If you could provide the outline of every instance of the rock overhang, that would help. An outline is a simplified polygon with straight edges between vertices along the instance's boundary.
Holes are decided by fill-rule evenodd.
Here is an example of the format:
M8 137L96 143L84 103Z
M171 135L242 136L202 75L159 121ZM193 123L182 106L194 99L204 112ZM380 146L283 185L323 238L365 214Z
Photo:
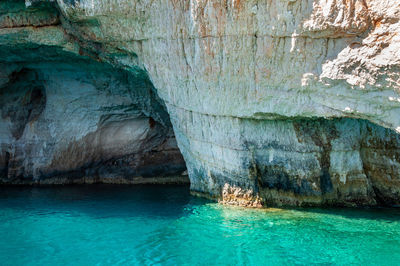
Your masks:
M165 102L173 124L178 143L188 165L193 190L233 202L236 197L243 204L251 198L271 204L335 204L375 204L378 193L381 199L396 203L397 185L388 181L397 179L397 136L395 132L400 128L399 74L400 57L398 53L399 7L396 1L280 1L181 1L65 1L59 0L51 2L58 9L60 25L55 26L62 42L49 44L80 56L85 56L131 72L143 70L149 77L161 99ZM381 157L382 164L392 169L390 174L372 163L373 154L364 152L371 136L389 150L378 153L379 147L374 147L375 156ZM310 167L301 171L302 160L294 147L299 146L299 137L307 140ZM342 147L347 153L339 154L335 138L325 139L333 131L339 132L337 138L348 144ZM39 48L49 40L28 32L25 38L30 43L40 41ZM348 174L354 177L352 185L340 186ZM261 183L274 190L261 193L257 187ZM375 182L378 186L371 185L372 179L366 175L386 177ZM46 1L27 1L31 7L38 7ZM316 199L306 199L310 190L318 194ZM383 127L365 126L364 119ZM280 160L275 154L284 147ZM254 151L261 144L269 147ZM280 134L290 140L288 144L284 138L276 138ZM362 149L358 146L353 143L366 143ZM329 194L333 188L337 189L333 196ZM312 121L325 119L325 123ZM335 152L328 147L337 147ZM321 127L320 132L313 127Z

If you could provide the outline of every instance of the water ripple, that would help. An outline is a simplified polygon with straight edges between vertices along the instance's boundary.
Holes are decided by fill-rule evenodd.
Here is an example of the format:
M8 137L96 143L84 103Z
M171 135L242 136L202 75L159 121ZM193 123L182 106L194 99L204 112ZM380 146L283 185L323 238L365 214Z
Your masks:
M348 209L329 209L255 210L221 205L190 196L187 187L177 186L78 186L58 188L0 188L0 260L2 265L205 265L328 265L335 264L400 265L400 211L385 209L356 210Z

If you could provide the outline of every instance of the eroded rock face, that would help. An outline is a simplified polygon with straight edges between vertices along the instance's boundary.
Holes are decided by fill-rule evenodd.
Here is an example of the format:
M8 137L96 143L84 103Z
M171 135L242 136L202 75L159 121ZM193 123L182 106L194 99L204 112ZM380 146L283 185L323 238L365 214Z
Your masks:
M399 192L400 72L400 4L396 1L358 0L320 1L290 0L212 1L201 0L185 1L163 0L152 1L114 0L44 1L26 1L27 9L14 6L16 19L3 19L5 26L0 31L0 52L13 55L3 57L6 62L37 61L33 54L18 52L38 49L43 54L59 55L60 51L110 64L117 69L123 69L130 73L146 71L168 110L178 143L187 164L192 191L219 199L224 202L249 206L274 205L319 205L323 204L352 205L400 204ZM21 19L29 13L42 19ZM26 118L27 107L19 115ZM88 139L96 139L96 132ZM38 106L34 100L29 106Z
M400 136L391 130L380 127L363 120L347 119L348 118L329 120L317 119L275 120L237 119L232 123L231 119L223 117L199 117L193 114L194 120L182 119L176 132L177 136L184 139L183 144L184 155L191 175L198 177L191 180L192 189L200 194L206 192L226 203L250 206L277 206L357 205L396 204L400 196L399 183L400 166L399 161ZM202 129L197 133L191 121L201 121ZM218 125L217 129L209 125ZM230 130L222 131L223 127ZM183 136L191 135L190 139Z

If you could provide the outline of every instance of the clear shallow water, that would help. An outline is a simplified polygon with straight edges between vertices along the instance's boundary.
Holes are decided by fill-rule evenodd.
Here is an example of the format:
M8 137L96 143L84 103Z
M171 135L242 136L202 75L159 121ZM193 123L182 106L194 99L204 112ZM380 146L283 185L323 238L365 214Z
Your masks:
M155 264L170 265L269 265L273 264L294 265L326 264L400 265L400 210L379 209L375 210L331 209L255 210L224 206L190 196L186 186L115 186L94 185L48 188L0 188L0 265L112 265L116 264L131 265L151 265Z

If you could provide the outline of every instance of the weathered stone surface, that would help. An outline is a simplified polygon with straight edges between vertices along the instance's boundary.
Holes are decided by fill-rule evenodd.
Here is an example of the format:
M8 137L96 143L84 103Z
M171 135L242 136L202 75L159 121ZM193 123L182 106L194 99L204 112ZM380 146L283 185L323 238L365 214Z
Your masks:
M197 177L191 179L192 190L202 193L207 192L226 203L245 205L295 205L299 206L312 205L370 205L399 202L399 169L398 158L400 141L399 135L391 131L362 120L348 119L320 120L264 120L236 119L233 125L230 118L222 117L210 117L191 113L192 119L182 118L175 129L178 139L184 139L181 145L188 167L190 176ZM191 124L201 124L202 131L196 132L197 127ZM230 130L221 131L222 127Z
M190 1L158 0L154 1L114 0L44 1L26 1L27 10L12 6L17 12L30 13L36 18L24 19L15 14L16 20L2 19L5 23L0 32L0 53L2 62L34 62L44 57L49 58L59 57L61 52L108 63L117 69L123 69L130 73L147 72L160 97L165 103L173 125L178 144L187 164L192 190L200 194L205 194L229 203L252 206L269 205L316 205L327 204L352 205L400 204L399 164L400 100L400 5L398 1L358 0L325 1L319 0L259 0L241 1L197 0ZM34 107L27 107L18 112L22 122L31 119L26 110ZM8 82L9 72L4 71L0 82ZM92 144L98 133L94 133L84 141ZM53 15L36 15L32 12L47 12ZM44 27L35 28L39 20ZM19 132L17 123L12 131ZM51 5L60 11L56 15ZM34 101L29 106L41 106ZM97 151L86 156L91 159Z

